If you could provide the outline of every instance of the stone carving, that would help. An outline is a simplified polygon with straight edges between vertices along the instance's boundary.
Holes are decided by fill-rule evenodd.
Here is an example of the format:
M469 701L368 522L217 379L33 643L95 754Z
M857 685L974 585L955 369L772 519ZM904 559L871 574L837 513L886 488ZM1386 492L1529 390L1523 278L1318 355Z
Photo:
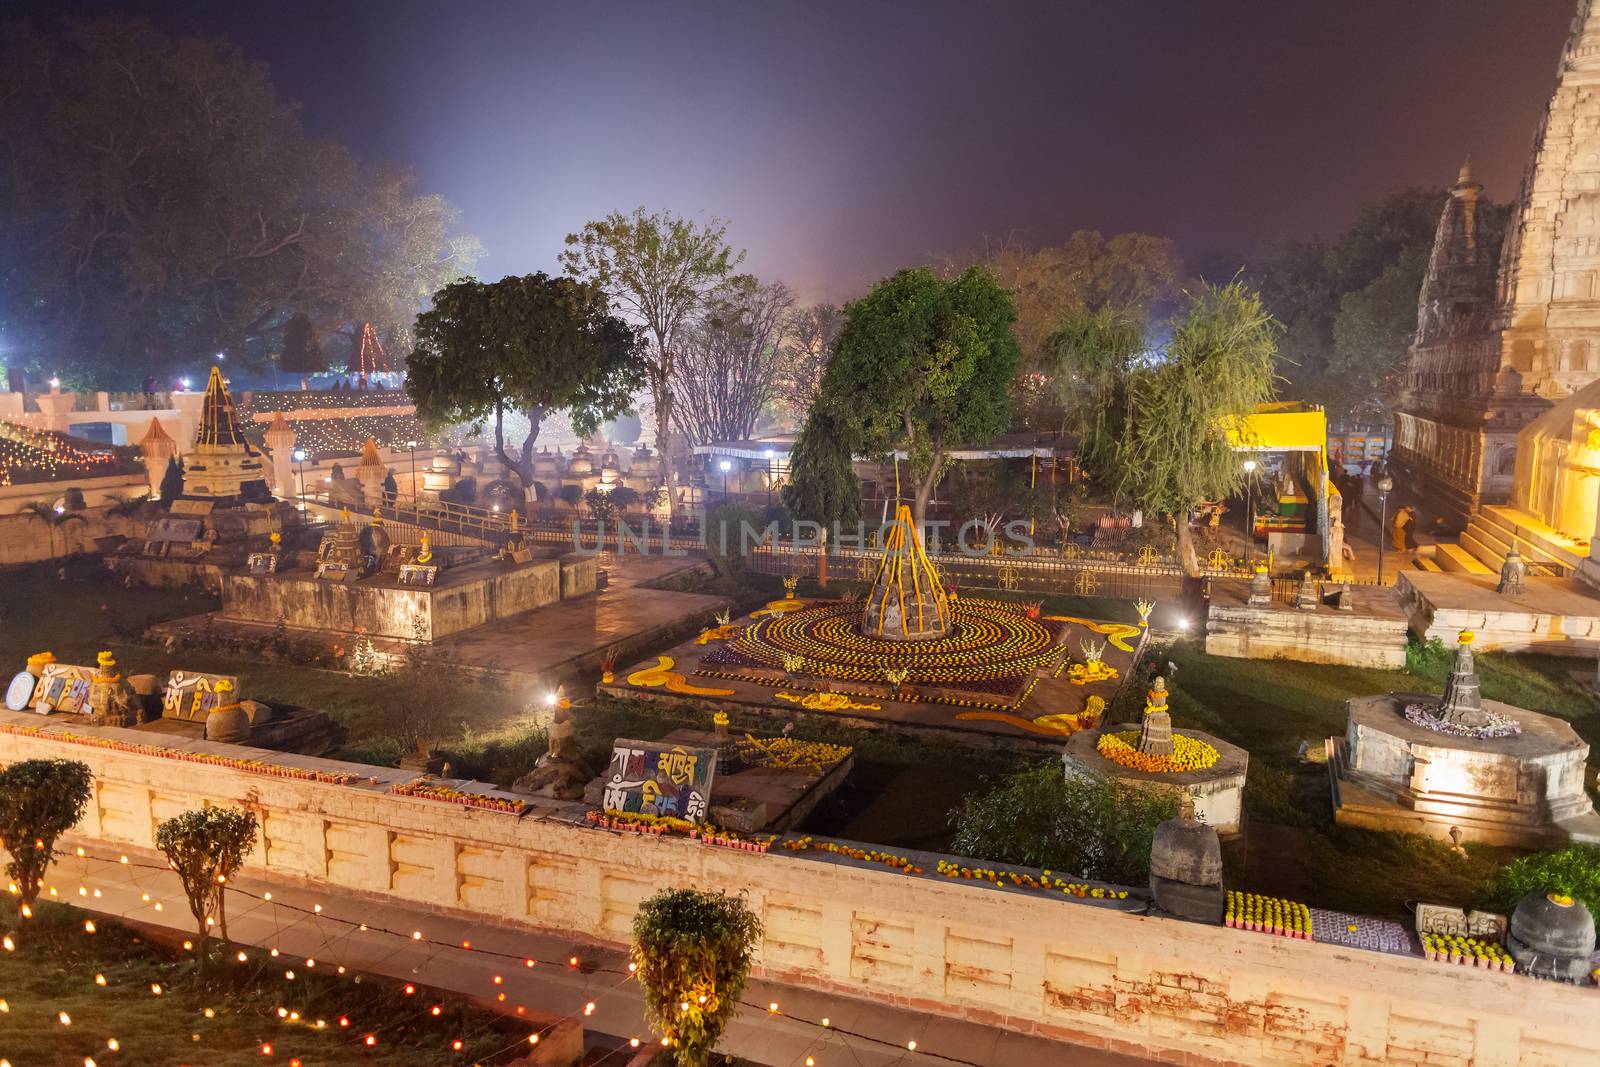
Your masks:
M582 799L586 785L594 775L593 771L579 759L570 700L558 699L553 718L548 728L548 750L537 762L534 769L513 783L512 791L565 800Z
M1555 892L1533 892L1522 898L1511 916L1507 946L1520 971L1534 976L1576 983L1587 982L1596 943L1596 927L1592 915L1582 902Z
M1167 707L1167 694L1163 677L1157 677L1147 695L1147 702L1139 736L1138 751L1148 755L1172 756L1174 751L1171 720ZM1185 792L1185 797L1192 804L1192 800Z
M128 683L122 678L111 651L101 651L97 660L99 669L91 681L89 692L89 705L93 724L129 727L138 725L140 704Z
M1156 908L1173 916L1199 922L1221 924L1225 914L1227 897L1222 881L1222 861L1219 838L1215 829L1195 819L1193 798L1186 790L1183 795L1179 817L1158 824L1152 842L1150 887Z
M1249 589L1248 602L1250 606L1265 606L1271 603L1272 584L1270 575L1265 565L1257 565L1250 583Z
M1526 575L1526 565L1517 548L1513 546L1509 551L1501 568L1499 581L1495 592L1506 595L1519 595L1523 593Z

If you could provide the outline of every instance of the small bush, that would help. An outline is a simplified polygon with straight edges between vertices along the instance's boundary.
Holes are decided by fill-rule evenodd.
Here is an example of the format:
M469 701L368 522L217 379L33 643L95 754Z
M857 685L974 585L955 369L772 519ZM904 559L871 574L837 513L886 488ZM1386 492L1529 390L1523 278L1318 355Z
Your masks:
M1500 868L1484 887L1483 901L1486 905L1508 914L1527 893L1553 891L1569 895L1583 902L1593 916L1600 917L1600 845L1572 845L1557 851L1540 853L1518 859Z
M711 1053L726 1026L736 1013L763 925L741 898L687 888L663 891L642 902L633 922L632 959L645 994L646 1017L652 1028L662 1034L673 1062L680 1067L702 1067L710 1062Z
M1451 650L1447 649L1439 638L1435 637L1424 643L1419 642L1413 638L1408 641L1406 649L1406 672L1417 676L1434 676L1450 664L1453 654Z
M952 852L977 859L1044 868L1089 879L1129 886L1148 881L1151 844L1157 824L1178 815L1178 797L1168 792L1133 786L1107 779L1066 776L1059 764L1053 762L1006 776L988 793L968 796L950 817L955 828Z

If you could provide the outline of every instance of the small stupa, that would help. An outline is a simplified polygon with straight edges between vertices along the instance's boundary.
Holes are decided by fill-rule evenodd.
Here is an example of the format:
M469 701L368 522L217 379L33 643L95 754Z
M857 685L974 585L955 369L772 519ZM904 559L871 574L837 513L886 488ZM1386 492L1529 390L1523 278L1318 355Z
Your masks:
M186 458L184 477L184 497L230 502L269 502L271 498L261 457L238 429L231 398L219 369L213 365L203 400L201 421L194 446Z
M1158 676L1147 694L1147 703L1142 721L1137 751L1148 755L1172 756L1174 752L1171 719L1167 706L1168 695L1163 678Z
M1446 684L1438 717L1444 723L1470 730L1478 730L1489 726L1492 720L1483 709L1471 646L1474 634L1469 631L1460 634L1451 675Z
M884 554L865 602L862 618L862 632L868 636L907 641L932 640L948 636L952 629L953 617L946 592L925 551L908 506L901 505L885 539Z

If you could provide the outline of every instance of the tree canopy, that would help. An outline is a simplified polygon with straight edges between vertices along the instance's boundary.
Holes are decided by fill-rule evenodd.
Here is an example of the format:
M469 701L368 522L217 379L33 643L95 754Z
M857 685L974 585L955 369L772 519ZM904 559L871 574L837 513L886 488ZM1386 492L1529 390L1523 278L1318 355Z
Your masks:
M143 22L111 17L68 21L46 33L27 23L12 24L0 39L0 219L0 315L36 366L99 386L172 372L226 349L233 367L262 367L280 349L279 336L294 313L306 313L325 335L365 321L400 339L428 295L469 268L479 251L476 240L454 234L457 213L441 198L417 194L414 177L404 169L360 164L340 145L306 136L291 105L279 98L266 69L226 42L196 37L172 39Z
M1080 456L1093 481L1112 496L1148 512L1175 517L1180 554L1189 573L1199 573L1187 517L1201 501L1222 499L1238 490L1245 478L1227 432L1230 424L1273 396L1273 365L1281 328L1254 291L1237 282L1220 287L1201 286L1175 321L1171 338L1161 349L1150 346L1139 323L1112 310L1085 311L1064 321L1046 342L1055 359L1055 380L1069 384L1069 416L1080 437Z
M875 285L868 295L848 305L840 338L803 434L815 438L816 451L795 457L795 482L817 473L800 466L826 457L819 431L830 425L835 449L884 456L901 449L908 455L913 487L913 513L919 526L925 521L927 505L948 464L951 449L985 445L1008 428L1011 412L1008 392L1018 365L1018 348L1010 329L1015 316L1010 296L985 269L973 267L950 279L941 279L928 269L906 269Z
M709 293L699 313L683 331L673 386L674 406L681 414L685 433L692 443L701 444L714 440L743 440L753 435L759 417L776 396L781 368L781 352L794 303L793 293L781 282L762 285L753 275L744 274L731 277Z
M736 253L726 241L727 223L715 217L704 223L666 212L650 213L640 206L630 214L615 212L567 236L561 262L571 276L596 284L607 293L620 313L644 330L649 342L647 365L655 415L657 449L662 455L669 488L668 509L674 508L675 471L671 443L674 415L673 386L678 377L676 363L680 334L713 289L726 279L744 258L742 251Z
M408 358L406 386L424 420L439 426L465 422L478 426L493 417L497 454L528 488L534 483L532 453L545 414L565 410L578 434L592 433L605 421L629 410L634 392L644 384L645 367L636 330L608 312L608 298L599 286L539 273L486 283L467 278L435 293L433 306L416 319L416 347ZM516 455L506 449L504 422L507 411L525 413L531 425Z
M20 760L0 770L0 844L10 856L5 871L17 887L19 908L32 905L42 888L42 880L55 857L55 842L81 820L91 794L92 777L89 767L81 762L56 759Z

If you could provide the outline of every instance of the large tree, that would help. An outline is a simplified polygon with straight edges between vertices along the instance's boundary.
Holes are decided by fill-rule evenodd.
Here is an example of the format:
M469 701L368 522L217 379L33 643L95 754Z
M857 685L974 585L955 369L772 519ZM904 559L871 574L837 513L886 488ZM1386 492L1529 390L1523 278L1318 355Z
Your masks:
M695 445L715 440L744 440L753 434L758 418L775 396L781 369L780 355L794 302L793 293L782 283L761 284L755 277L745 274L731 277L709 294L700 312L685 330L677 360L673 404L680 414L686 435Z
M1112 496L1148 512L1174 517L1180 557L1189 574L1200 573L1188 520L1191 510L1203 501L1222 499L1242 487L1244 475L1229 434L1241 418L1273 396L1273 364L1281 328L1253 291L1237 282L1221 287L1201 286L1173 325L1171 340L1158 349L1148 344L1136 317L1105 310L1069 316L1047 341L1056 380L1064 384L1069 413L1080 438L1080 455L1091 478Z
M266 69L223 41L166 37L142 21L105 18L65 22L54 33L15 23L0 38L0 279L0 316L40 367L99 384L171 372L226 348L232 366L261 367L280 349L279 335L296 312L305 313L326 333L367 319L393 330L409 323L428 294L469 268L478 248L473 240L451 236L456 214L440 199L416 195L414 179L403 169L362 166L341 146L305 136L292 105L278 98Z
M649 213L641 206L628 215L618 211L567 236L561 263L572 276L600 285L624 315L644 329L649 342L648 369L656 426L657 448L662 457L668 492L669 514L675 507L676 468L671 443L674 416L673 391L681 332L712 289L721 283L745 257L742 251L736 253L726 241L727 223L714 217L704 224L666 212Z
M818 304L795 310L790 318L784 341L779 350L779 364L775 398L788 415L796 420L803 420L820 392L822 379L837 344L844 320L842 308L831 304Z
M1008 427L1011 412L1008 392L1020 358L1011 330L1014 312L1010 295L982 268L970 268L953 279L941 279L928 269L906 269L875 285L869 294L845 307L845 324L805 430L808 434L831 422L836 447L882 457L903 450L909 459L913 512L920 530L926 521L927 505L947 467L951 450L985 445Z
M532 452L545 415L566 410L576 431L583 436L630 408L634 392L643 386L645 367L636 330L610 313L606 294L594 284L539 273L487 283L470 279L448 286L435 295L432 308L416 318L416 347L408 358L406 385L424 419L434 425L494 422L496 453L528 488L534 484ZM504 424L507 412L524 412L531 426L516 453L507 449Z

